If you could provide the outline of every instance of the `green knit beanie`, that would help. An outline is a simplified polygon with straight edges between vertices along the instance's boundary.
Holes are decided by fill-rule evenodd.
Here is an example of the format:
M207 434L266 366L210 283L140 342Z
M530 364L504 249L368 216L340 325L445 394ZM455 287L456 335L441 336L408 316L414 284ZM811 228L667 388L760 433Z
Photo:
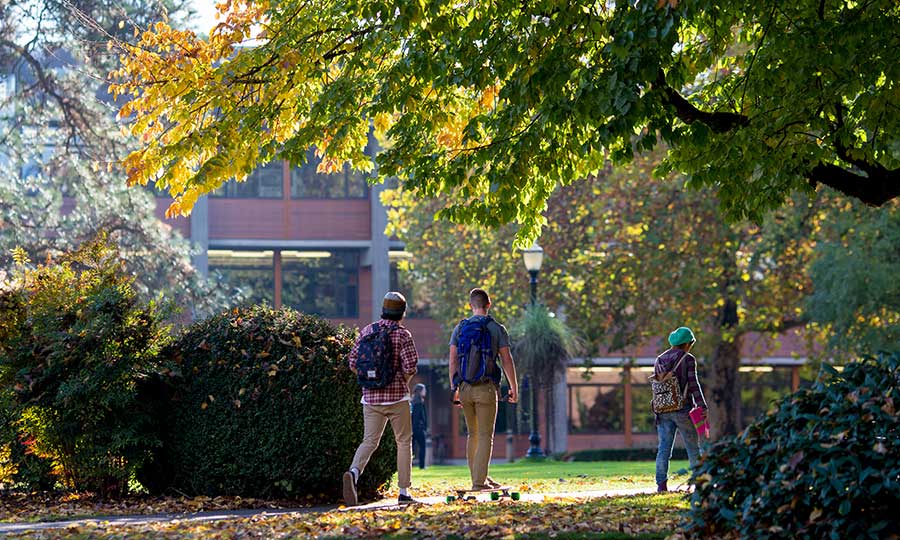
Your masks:
M680 327L669 334L668 341L670 345L674 347L697 340L689 327Z

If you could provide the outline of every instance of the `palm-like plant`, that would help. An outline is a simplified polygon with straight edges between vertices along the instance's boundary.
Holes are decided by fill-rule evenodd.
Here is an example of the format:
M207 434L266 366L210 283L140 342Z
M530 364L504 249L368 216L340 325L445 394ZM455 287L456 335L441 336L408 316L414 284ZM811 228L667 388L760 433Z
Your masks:
M523 375L528 375L534 385L540 388L552 385L560 369L564 368L570 358L576 355L581 345L580 341L570 328L543 305L532 305L526 309L522 317L513 324L510 331L512 347L517 366Z
M581 341L563 321L557 318L544 305L532 305L524 312L523 316L511 326L511 335L512 349L520 372L530 380L531 396L532 449L537 449L539 440L535 413L537 406L537 392L542 391L546 393L557 381L559 377L565 377L565 370L568 360L577 354L581 347ZM546 400L547 407L548 431L553 423L553 398ZM530 449L529 456L533 455Z

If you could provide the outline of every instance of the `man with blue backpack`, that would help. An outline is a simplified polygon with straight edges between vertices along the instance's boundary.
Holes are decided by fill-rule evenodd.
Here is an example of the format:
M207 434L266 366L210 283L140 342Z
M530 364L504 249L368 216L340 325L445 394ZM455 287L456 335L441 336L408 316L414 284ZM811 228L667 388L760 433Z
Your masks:
M343 476L343 494L346 505L351 506L358 504L356 485L370 458L380 443L386 424L390 421L397 448L398 483L400 490L398 504L407 504L417 502L407 493L411 484L412 426L410 409L409 382L417 370L418 356L411 333L399 323L406 313L406 298L398 292L389 292L384 296L381 319L365 327L361 332L349 356L349 368L356 374L361 387L364 423L363 439L355 454L351 467Z
M510 352L509 336L506 328L488 315L492 303L485 290L477 288L470 291L469 300L472 316L463 320L454 328L450 342L449 370L451 375L451 390L458 393L459 403L463 410L468 433L466 452L473 490L496 488L500 486L488 476L498 404L498 398L501 373L497 362L500 358L509 386L508 402L515 403L518 398L518 386L514 362Z

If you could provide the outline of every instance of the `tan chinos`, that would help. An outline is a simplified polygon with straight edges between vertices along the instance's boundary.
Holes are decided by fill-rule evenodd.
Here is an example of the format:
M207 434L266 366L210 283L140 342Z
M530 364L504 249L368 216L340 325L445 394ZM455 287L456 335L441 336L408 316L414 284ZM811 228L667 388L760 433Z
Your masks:
M351 467L358 469L360 476L380 442L387 422L390 422L397 448L398 488L407 488L411 487L412 426L409 400L396 403L387 405L363 405L364 431L363 439L355 454Z
M493 383L487 382L474 385L463 382L460 386L459 398L462 406L468 433L466 452L473 488L481 488L485 486L489 465L491 459L495 424L498 407L498 389Z

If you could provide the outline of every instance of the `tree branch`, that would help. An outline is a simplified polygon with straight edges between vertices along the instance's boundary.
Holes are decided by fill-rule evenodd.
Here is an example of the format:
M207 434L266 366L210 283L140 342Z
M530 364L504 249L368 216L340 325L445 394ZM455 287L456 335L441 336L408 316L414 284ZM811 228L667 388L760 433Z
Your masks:
M703 111L694 106L677 91L667 84L664 71L660 68L655 84L663 93L667 101L675 110L677 117L687 124L699 122L704 124L716 133L724 133L749 124L749 118L741 114L729 112L713 112Z
M813 167L807 174L807 179L814 188L819 184L828 186L846 195L856 198L869 205L880 206L893 199L900 196L900 169L888 170L881 168L866 176L861 175L833 164L820 164Z

